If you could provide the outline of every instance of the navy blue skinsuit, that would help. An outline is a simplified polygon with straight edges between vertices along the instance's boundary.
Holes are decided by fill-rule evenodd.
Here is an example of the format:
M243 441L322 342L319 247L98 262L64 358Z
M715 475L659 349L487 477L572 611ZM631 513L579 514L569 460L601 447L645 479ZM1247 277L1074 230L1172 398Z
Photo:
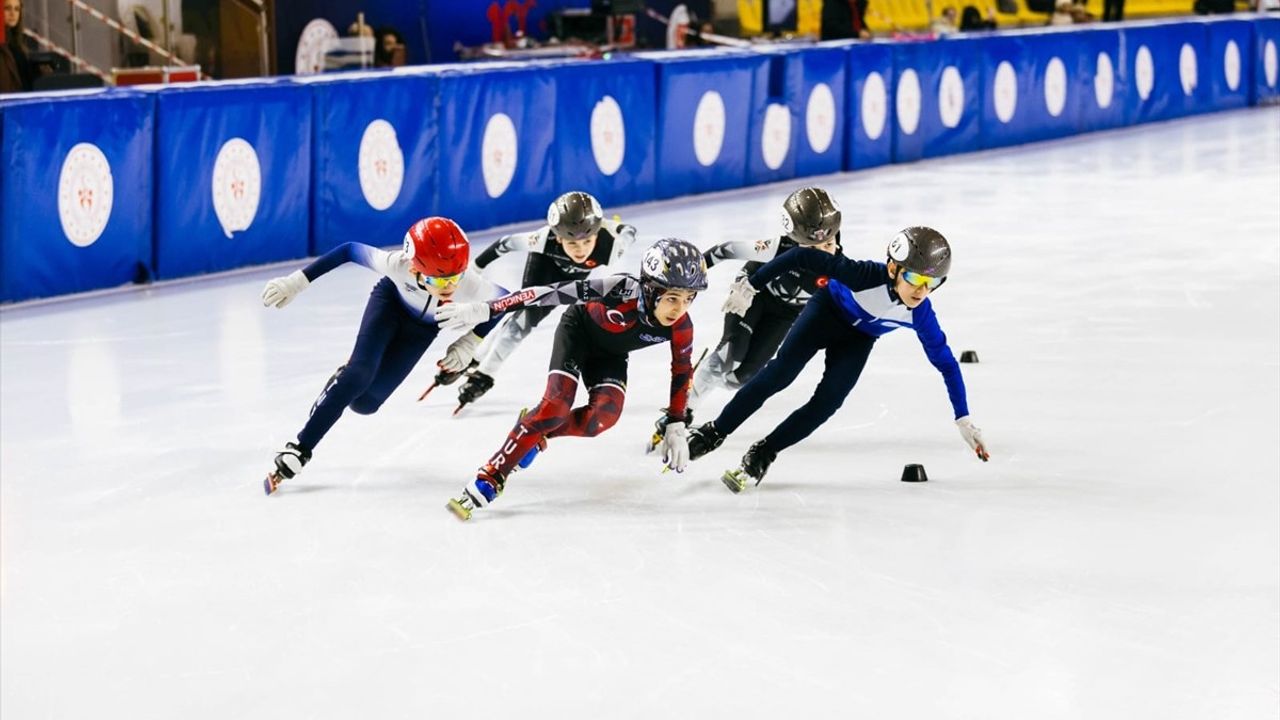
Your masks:
M774 359L737 392L713 423L725 435L731 434L770 397L790 385L817 351L825 350L823 376L812 397L793 412L764 439L765 448L776 453L802 441L837 411L861 375L876 338L901 327L914 329L930 361L943 376L956 418L968 415L966 395L961 371L934 314L929 298L912 310L903 305L894 291L885 264L871 261L859 261L809 248L796 248L767 263L750 277L751 285L758 290L785 271L801 269L830 278L826 287L814 294L795 322Z

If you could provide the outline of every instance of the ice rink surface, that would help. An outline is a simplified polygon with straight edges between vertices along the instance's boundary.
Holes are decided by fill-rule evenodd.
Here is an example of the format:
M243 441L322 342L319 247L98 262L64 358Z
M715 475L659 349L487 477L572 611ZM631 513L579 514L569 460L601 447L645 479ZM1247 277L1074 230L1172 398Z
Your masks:
M347 356L374 275L355 265L330 273L283 311L260 306L261 284L302 264L6 310L0 313L2 581L0 712L6 718L267 718L516 717L629 718L1276 718L1280 694L1280 109L1225 113L1042 144L619 209L647 241L674 234L700 245L776 234L781 200L803 182L825 185L843 205L846 254L882 260L887 239L903 225L930 224L947 234L956 253L951 279L933 299L954 350L977 350L982 363L964 366L973 418L986 434L993 460L977 462L955 430L943 383L909 330L884 337L844 409L807 441L781 454L763 484L732 496L717 477L811 392L818 362L711 455L677 476L640 452L670 382L666 346L632 355L627 409L617 427L597 439L560 439L468 525L443 508L542 390L555 317L521 347L488 396L453 419L457 385L416 403L447 343L441 341L376 416L344 415L301 476L267 499L260 484L277 448L295 435L326 378ZM720 304L736 268L719 266L693 310L699 349L720 337ZM514 284L524 256L507 256L489 272ZM904 463L924 463L930 483L900 483ZM710 419L729 395L707 398L698 420ZM480 247L498 233L474 233Z

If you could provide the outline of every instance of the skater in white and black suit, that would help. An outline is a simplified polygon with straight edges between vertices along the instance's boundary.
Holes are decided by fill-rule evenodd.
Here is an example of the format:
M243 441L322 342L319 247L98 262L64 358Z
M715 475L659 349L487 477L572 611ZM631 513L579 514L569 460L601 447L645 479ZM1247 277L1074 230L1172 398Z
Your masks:
M811 358L820 350L826 355L823 375L811 398L747 451L739 468L726 473L722 479L731 490L739 493L748 478L759 484L779 452L802 441L837 411L859 378L877 338L903 326L915 331L931 363L942 373L961 436L984 462L989 457L980 431L970 419L962 373L935 315L929 295L945 281L951 265L951 249L943 235L928 227L908 227L889 242L887 262L859 261L807 248L795 249L768 263L747 278L737 279L724 306L727 312L744 313L759 290L787 270L802 269L829 277L826 286L809 301L784 341L775 359L736 393L717 418L691 430L689 437L690 459L696 459L715 449L769 398L791 384Z
M264 305L282 308L320 276L345 263L353 261L383 276L370 293L352 354L327 382L295 442L289 442L277 455L264 485L267 495L275 491L283 480L295 477L309 461L315 447L348 407L360 415L375 413L412 370L440 330L435 314L446 303L484 301L504 295L504 289L466 270L469 258L469 241L461 229L450 218L432 217L417 221L406 233L402 250L390 252L359 243L344 243L300 270L268 282L262 294ZM480 324L451 344L438 364L443 372L459 373L469 365L478 346L497 321Z
M535 231L504 236L495 242L475 259L475 267L482 270L502 255L523 251L528 253L523 276L523 287L544 286L586 278L594 269L613 265L635 242L636 231L633 226L616 221L607 221L599 203L592 195L577 190L559 195L549 206L545 225ZM460 407L472 403L493 387L495 375L521 342L555 309L550 306L533 306L510 313L498 328L488 336L475 355L478 364L467 372L467 382L458 390Z

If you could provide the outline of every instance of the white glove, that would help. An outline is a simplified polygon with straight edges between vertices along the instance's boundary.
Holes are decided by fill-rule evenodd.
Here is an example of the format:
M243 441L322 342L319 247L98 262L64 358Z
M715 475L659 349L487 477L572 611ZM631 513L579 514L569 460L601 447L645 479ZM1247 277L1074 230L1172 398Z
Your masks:
M669 469L682 473L688 466L690 455L687 438L687 431L685 422L671 422L667 424L662 443L663 461Z
M758 291L751 285L746 275L739 275L732 283L729 294L722 307L723 312L744 316L751 304L754 297Z
M299 294L308 287L310 282L301 270L297 270L289 275L275 278L267 282L262 293L263 306L282 308L290 302Z
M440 306L435 312L435 317L440 326L446 329L460 329L473 327L488 320L491 314L488 304L483 302L473 302L471 303L450 303Z
M447 372L458 372L466 368L473 358L476 350L483 340L473 332L468 332L450 345L447 349L445 355L436 365Z
M980 428L974 425L968 416L964 416L956 420L956 424L962 436L971 449L975 451L978 458L985 462L989 460L989 455L985 446Z

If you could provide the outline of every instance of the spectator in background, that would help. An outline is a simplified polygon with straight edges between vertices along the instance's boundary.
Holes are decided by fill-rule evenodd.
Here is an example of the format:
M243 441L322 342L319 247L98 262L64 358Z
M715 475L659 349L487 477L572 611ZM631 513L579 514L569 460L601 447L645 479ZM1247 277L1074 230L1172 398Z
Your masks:
M34 71L27 57L28 52L22 26L22 0L3 0L3 22L4 26L3 41L0 45L0 93L11 93L31 90L34 77Z
M1124 10L1124 0L1104 0L1104 11L1103 18L1104 22L1117 21L1123 20Z
M994 30L997 26L995 8L988 4L986 17L984 18L978 8L971 4L965 6L961 14L961 19L959 29L966 32L971 31Z
M1072 12L1072 0L1057 0L1048 24L1051 26L1064 26L1073 25L1075 21Z
M396 28L389 26L381 26L376 32L377 43L375 47L374 67L400 67L405 65L407 50L404 37Z
M955 6L949 5L943 8L940 15L932 20L930 25L930 29L937 37L942 37L958 33L960 28L957 23L957 11Z
M845 39L868 39L872 36L867 28L865 19L869 0L822 0L820 40Z

